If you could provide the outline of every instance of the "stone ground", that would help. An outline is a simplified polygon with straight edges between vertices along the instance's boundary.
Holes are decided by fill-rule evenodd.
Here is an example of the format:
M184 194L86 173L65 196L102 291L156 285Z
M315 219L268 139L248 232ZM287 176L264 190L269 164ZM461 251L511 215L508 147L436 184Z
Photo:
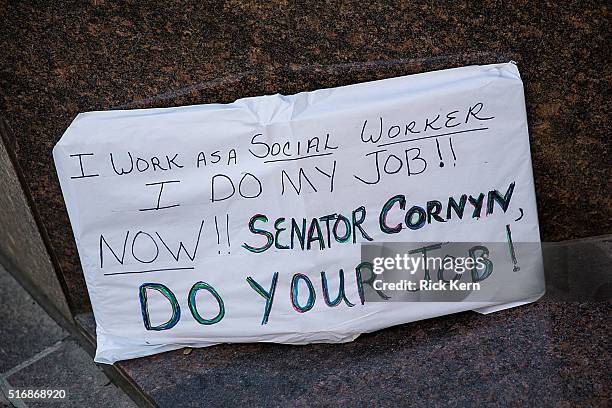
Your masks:
M3 327L0 331L0 407L30 407L51 406L74 407L136 407L135 403L120 389L113 384L104 373L93 361L91 357L68 332L59 326L14 279L0 264L0 321ZM19 390L42 389L65 390L65 399L9 399L9 390Z

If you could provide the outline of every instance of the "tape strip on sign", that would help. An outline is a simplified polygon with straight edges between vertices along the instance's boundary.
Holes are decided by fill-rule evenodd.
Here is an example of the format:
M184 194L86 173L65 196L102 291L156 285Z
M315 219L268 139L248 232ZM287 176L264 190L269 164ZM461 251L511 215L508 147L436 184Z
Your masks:
M541 254L511 251L518 288L510 298L472 302L366 302L372 270L362 262L363 243L408 242L510 242L540 242L522 82L514 63L452 69L285 96L271 95L241 99L231 104L212 104L170 108L79 113L52 151L97 323L97 362L110 363L188 346L199 347L228 342L274 342L296 344L351 341L361 334L394 325L466 310L492 311L537 299L544 291ZM488 280L509 273L497 263Z

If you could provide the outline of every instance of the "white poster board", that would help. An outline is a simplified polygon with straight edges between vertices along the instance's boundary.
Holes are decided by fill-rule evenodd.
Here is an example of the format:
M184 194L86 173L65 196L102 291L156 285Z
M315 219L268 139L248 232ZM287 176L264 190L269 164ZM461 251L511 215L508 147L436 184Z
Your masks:
M360 261L361 242L488 241L506 242L508 225L515 241L540 242L522 81L514 63L483 66L473 66L395 78L286 96L272 95L241 99L231 104L213 104L170 108L80 113L54 148L54 157L97 324L97 362L108 363L184 347L200 347L227 342L276 342L296 344L351 341L361 333L403 323L466 310L491 311L537 299L544 291L541 257L535 256L521 264L525 290L512 302L363 303L356 268ZM469 197L462 217L447 208L451 197L459 202L462 195ZM405 208L393 205L381 215L386 202L395 195L405 196ZM427 212L424 220L404 216L416 206ZM339 291L342 268L344 295L332 306ZM327 280L327 299L321 281ZM441 209L429 203L441 202Z

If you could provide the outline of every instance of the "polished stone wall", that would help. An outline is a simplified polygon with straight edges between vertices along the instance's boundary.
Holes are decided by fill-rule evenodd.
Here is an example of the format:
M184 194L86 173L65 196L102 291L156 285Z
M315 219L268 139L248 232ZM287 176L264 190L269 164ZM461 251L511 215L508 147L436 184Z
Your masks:
M0 221L0 262L16 276L22 285L29 289L38 302L53 309L47 311L57 318L58 314L69 322L72 318L65 295L60 282L61 277L58 277L41 236L27 199L3 140L8 142L6 125L0 120L0 137L0 154ZM1 300L7 307L12 300L9 296Z
M35 6L15 1L0 8L0 107L14 132L14 151L64 276L78 312L90 309L75 246L52 162L51 149L78 112L102 109L152 107L230 101L240 97L271 93L291 93L468 64L516 61L524 79L542 239L559 240L612 233L612 205L610 185L610 137L609 102L610 74L609 45L609 6L604 2L468 2L410 3L345 1L341 2L226 2L196 1L181 5L151 3L123 4L97 1L61 4L51 2Z

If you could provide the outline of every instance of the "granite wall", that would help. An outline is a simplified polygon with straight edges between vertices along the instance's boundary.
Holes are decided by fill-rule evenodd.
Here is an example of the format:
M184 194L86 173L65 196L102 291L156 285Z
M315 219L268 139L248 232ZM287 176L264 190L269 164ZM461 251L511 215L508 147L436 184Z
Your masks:
M530 2L467 2L411 3L343 1L339 2L231 2L194 1L184 5L141 2L120 4L99 0L90 2L52 2L34 5L24 2L0 2L0 108L12 129L14 152L41 219L78 313L89 309L78 258L51 157L51 149L78 112L103 109L170 106L214 102L229 102L240 97L269 93L291 93L468 64L517 60L525 85L542 239L560 240L612 233L612 198L610 182L610 29L608 5L604 1Z
M26 287L37 301L56 319L71 321L72 317L62 285L63 279L59 276L52 263L23 189L12 160L2 140L6 140L7 130L5 125L0 119L0 184L2 188L0 195L0 263L13 273L21 284ZM8 303L2 305L8 307L9 299L2 299Z

